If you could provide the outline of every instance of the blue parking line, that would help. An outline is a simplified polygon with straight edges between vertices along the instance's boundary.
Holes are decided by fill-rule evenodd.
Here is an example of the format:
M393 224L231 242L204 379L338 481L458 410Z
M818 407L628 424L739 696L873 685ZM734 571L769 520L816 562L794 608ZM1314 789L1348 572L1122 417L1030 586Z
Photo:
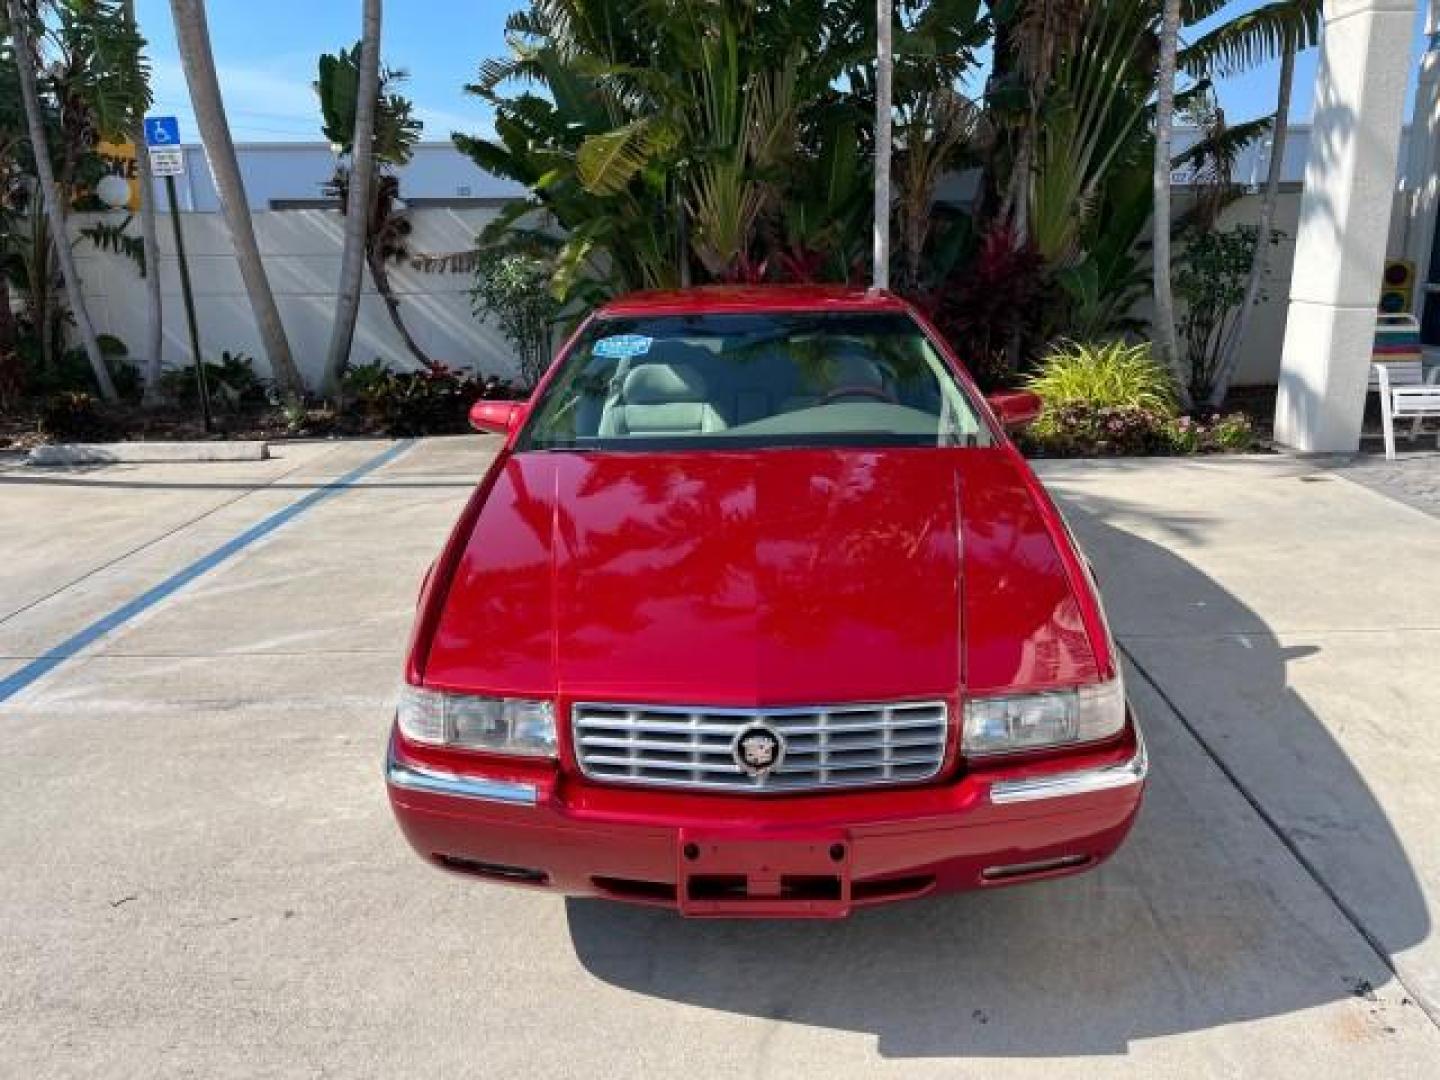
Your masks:
M361 478L392 461L414 445L414 440L406 440L396 444L348 473L326 484L247 529L132 600L92 623L0 681L0 703L4 702L108 634L256 542L330 497L352 486Z

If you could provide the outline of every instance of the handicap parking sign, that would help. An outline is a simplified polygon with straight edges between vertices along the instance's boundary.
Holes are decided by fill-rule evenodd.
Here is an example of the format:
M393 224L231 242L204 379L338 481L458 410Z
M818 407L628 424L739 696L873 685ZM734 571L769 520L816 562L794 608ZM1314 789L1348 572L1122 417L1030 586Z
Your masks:
M178 147L180 143L178 120L175 116L156 116L144 118L144 132L147 147Z

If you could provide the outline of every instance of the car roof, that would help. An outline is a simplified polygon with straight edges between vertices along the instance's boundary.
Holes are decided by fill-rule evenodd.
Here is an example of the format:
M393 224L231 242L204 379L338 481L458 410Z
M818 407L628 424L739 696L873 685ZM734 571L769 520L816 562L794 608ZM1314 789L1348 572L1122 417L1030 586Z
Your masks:
M596 314L600 317L632 317L718 313L811 312L888 312L907 311L909 305L889 291L841 285L716 285L673 290L656 290L631 293L603 305Z

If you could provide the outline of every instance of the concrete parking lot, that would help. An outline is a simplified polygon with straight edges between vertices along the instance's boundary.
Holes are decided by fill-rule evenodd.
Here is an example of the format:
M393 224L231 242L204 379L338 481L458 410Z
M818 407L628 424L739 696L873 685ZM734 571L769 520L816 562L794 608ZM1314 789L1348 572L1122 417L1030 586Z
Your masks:
M417 583L495 444L469 437L422 441L283 445L270 462L47 470L0 464L0 1076L47 1076L1057 1076L1434 1077L1440 1069L1440 839L1440 575L1440 521L1324 469L1287 459L1050 464L1044 471L1098 568L1155 761L1149 797L1133 839L1112 863L1083 878L865 912L843 923L715 923L462 881L424 867L391 824L379 767Z

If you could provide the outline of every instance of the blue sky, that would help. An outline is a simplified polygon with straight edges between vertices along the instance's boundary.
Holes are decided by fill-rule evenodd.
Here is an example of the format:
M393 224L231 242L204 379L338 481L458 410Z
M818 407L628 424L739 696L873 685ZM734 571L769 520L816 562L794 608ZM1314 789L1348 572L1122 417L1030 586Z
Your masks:
M318 54L354 44L359 35L361 3L357 0L209 0L207 6L212 46L234 138L240 141L321 141L318 105L312 89ZM513 5L509 0L392 0L386 7L383 55L387 64L411 72L406 92L415 102L428 139L447 140L452 129L476 133L487 126L487 112L477 100L465 96L460 87L473 79L481 58L503 52L502 20ZM185 141L198 141L178 54L167 0L137 0L137 16L154 70L154 114L178 115Z
M212 44L234 136L239 141L320 140L318 108L311 88L318 54L352 44L359 34L360 0L210 0L208 6ZM411 72L408 90L425 125L425 139L446 140L452 131L481 132L488 126L486 109L461 91L483 58L504 52L502 29L505 14L519 6L519 0L393 0L387 7L384 35L385 62ZM147 39L155 73L155 113L179 115L185 140L197 139L166 0L137 0L137 16ZM1232 123L1273 110L1275 70L1269 66L1228 81L1220 91ZM1292 120L1303 123L1311 116L1317 50L1312 50L1298 62ZM1258 5L1260 0L1238 0L1226 10L1232 14ZM1422 46L1416 33L1415 58Z

